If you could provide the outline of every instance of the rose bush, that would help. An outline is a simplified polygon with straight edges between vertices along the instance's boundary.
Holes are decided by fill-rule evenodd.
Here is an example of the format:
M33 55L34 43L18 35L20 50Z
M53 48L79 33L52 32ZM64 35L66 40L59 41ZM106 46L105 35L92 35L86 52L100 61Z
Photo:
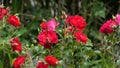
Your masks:
M12 11L6 8L2 7L0 9L0 23L1 25L0 29L3 30L4 30L0 35L0 42L1 40L0 47L1 45L0 52L0 68L8 67L11 68L103 68L110 68L119 67L120 60L119 57L119 52L117 48L120 48L119 46L120 42L120 31L119 18L119 14L116 15L114 19L107 20L100 28L100 34L102 38L103 36L102 42L100 39L100 43L102 43L98 46L95 46L94 43L92 43L90 39L87 35L86 30L87 23L85 19L85 18L80 15L68 15L65 13L62 14L62 21L63 22L59 21L59 17L51 18L51 19L47 21L43 20L42 22L39 22L39 28L36 27L37 30L38 28L37 35L33 38L35 38L33 42L30 43L32 44L27 44L25 38L23 41L22 39L22 35L25 35L24 30L25 32L29 31L28 32L30 31L26 29L25 31L24 27L25 28L22 22L20 22L20 17L9 12ZM21 32L22 32L23 30L23 33L18 33ZM6 35L5 33L6 31ZM6 63L7 61L7 65Z

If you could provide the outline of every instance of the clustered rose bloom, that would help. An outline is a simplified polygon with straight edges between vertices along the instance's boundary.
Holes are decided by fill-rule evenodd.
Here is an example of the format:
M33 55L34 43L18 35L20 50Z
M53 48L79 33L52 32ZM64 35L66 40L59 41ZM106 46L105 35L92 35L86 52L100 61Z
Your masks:
M10 15L7 20L8 22L9 23L14 26L17 27L19 27L21 24L19 20L16 16L12 15Z
M14 68L21 68L19 67L25 63L25 61L26 57L24 56L21 56L17 57L13 63Z
M77 42L81 42L86 43L88 39L86 35L81 32L85 29L86 25L85 19L81 16L77 15L73 16L68 16L65 21L65 23L70 25L68 28L70 32L73 32L75 37L77 41Z
M2 20L4 16L8 14L9 11L7 10L9 9L3 8L0 7L0 20Z
M51 45L49 44L56 43L58 42L58 38L57 34L53 31L48 31L46 32L41 32L38 36L39 44L43 45L45 48L50 48Z
M102 33L107 33L105 34L109 33L109 34L113 33L114 30L113 27L118 25L116 23L114 20L110 19L111 20L108 20L101 26L100 31Z
M42 32L40 32L37 38L39 43L40 44L44 46L44 48L51 48L51 46L53 43L57 43L58 41L58 37L55 31L55 30L58 25L58 24L54 18L53 19L47 22L42 22L40 25L40 26L42 30Z
M45 60L48 64L53 65L55 66L59 64L59 60L57 59L53 56L49 55L50 56L46 56L45 59Z
M120 24L120 14L116 14L116 16L115 20L119 26Z
M22 51L22 47L21 43L17 37L14 37L14 38L10 40L10 44L13 51L16 51L21 52Z
M114 28L118 26L120 26L120 14L116 14L115 19L111 19L106 21L100 28L100 31L101 33L110 34L114 32Z
M60 24L56 22L55 18L52 19L47 22L42 22L40 25L40 26L42 29L42 31L55 31L56 27Z
M48 68L48 64L44 64L43 62L38 62L37 66L35 67L38 68Z
M77 41L79 42L83 42L86 43L88 38L87 37L86 35L80 32L74 32L74 36L75 36Z
M86 28L86 23L84 18L81 16L76 15L74 16L68 16L68 19L67 17L66 22L69 22L71 26L75 27L76 30L84 30L85 26Z

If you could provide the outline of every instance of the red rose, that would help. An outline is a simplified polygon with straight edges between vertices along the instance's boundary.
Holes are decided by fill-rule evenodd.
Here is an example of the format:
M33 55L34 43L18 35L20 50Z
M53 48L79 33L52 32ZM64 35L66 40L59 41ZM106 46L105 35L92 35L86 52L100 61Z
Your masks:
M56 43L58 42L58 38L57 34L53 31L49 31L47 32L41 32L38 36L38 38L39 44L44 45L45 48L49 48L51 45L49 44Z
M57 43L58 41L58 37L56 33L57 32L52 31L48 31L47 34L48 41L51 43Z
M43 45L47 43L46 39L47 41L47 32L41 32L38 36L38 40L41 45Z
M110 33L110 34L114 32L112 31L114 31L112 27L115 26L117 26L116 22L113 20L107 20L102 26L100 29L100 32L103 33Z
M75 36L77 41L80 42L86 43L88 39L86 35L80 32L74 32L74 36Z
M76 16L72 16L69 21L71 26L73 26L77 29L75 30L84 30L85 26L86 28L86 23L84 18L82 16L74 15Z
M21 24L19 20L16 16L12 15L8 17L7 21L12 25L16 27L19 27Z
M4 16L8 14L8 10L4 8L0 8L0 20L2 20Z
M45 60L48 64L54 65L57 65L59 61L59 60L52 56L47 56L46 55Z
M47 22L42 22L40 25L40 26L42 30L43 31L47 31L48 30L48 26Z
M20 68L20 66L24 64L26 57L24 56L20 56L18 57L17 57L13 63L14 68Z
M16 37L10 40L10 42L11 46L13 51L17 51L20 52L22 51L22 47L21 43L17 37Z
M38 68L48 68L48 64L44 64L43 62L38 62L37 66L35 67Z
M0 13L4 15L7 15L9 11L7 10L9 9L4 8L0 8Z

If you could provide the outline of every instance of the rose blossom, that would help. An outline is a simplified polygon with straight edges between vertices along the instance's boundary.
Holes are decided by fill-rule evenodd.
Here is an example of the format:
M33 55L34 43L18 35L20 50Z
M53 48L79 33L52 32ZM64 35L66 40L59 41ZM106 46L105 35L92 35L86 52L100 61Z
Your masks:
M53 65L57 65L59 61L59 60L57 59L53 56L49 56L51 55L45 57L45 61L49 64Z
M117 25L115 21L111 19L112 20L108 20L101 26L100 31L102 33L107 33L105 34L110 33L110 34L113 33L113 31L114 31L112 27L114 26L118 26Z
M4 15L7 15L9 11L7 10L9 9L4 8L0 8L0 13Z
M43 32L44 31L48 31L48 26L47 22L42 22L40 25L40 26Z
M17 27L19 27L21 24L19 20L16 16L12 15L10 15L7 20L8 22L9 23L14 26Z
M13 63L14 68L20 68L20 66L24 64L26 57L24 56L20 56L18 57L17 57Z
M4 16L8 14L9 10L8 12L8 9L4 8L0 8L0 20L2 20Z
M22 51L22 47L21 43L17 37L14 37L14 38L10 40L11 47L13 51L17 51L20 52Z
M74 35L77 41L80 42L86 43L88 40L87 36L84 34L80 32L74 32Z
M69 19L65 21L69 21L70 25L74 27L75 27L76 30L81 30L79 31L84 30L85 26L86 28L86 23L84 18L82 16L74 15L76 16L71 16L67 18Z
M48 49L50 46L50 44L55 43L59 42L58 41L58 37L57 34L53 31L49 31L47 32L41 32L38 36L38 38L39 44L44 45L45 49L47 47ZM48 47L47 46L48 44Z

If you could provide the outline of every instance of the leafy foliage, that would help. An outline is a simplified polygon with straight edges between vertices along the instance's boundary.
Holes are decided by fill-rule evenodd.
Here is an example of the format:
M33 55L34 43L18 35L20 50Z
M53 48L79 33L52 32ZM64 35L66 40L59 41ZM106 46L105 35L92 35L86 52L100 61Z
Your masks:
M26 61L22 68L35 68L38 62L41 61L45 62L44 58L48 55L53 55L57 58L59 59L59 63L61 63L55 68L119 68L120 66L120 60L119 56L120 50L119 52L120 44L120 26L118 26L113 34L108 34L104 35L99 33L100 26L104 23L106 19L111 19L113 14L114 15L120 12L120 1L114 0L106 1L108 0L3 0L4 2L5 8L8 7L10 11L11 14L18 16L20 21L21 21L21 27L17 28L14 27L7 22L7 16L5 16L3 20L0 20L0 68L13 68L13 63L16 58L17 57L21 55L26 55L27 57ZM66 35L64 34L65 28L64 24L65 20L62 17L63 12L65 12L69 15L80 15L84 17L87 23L87 26L83 32L84 33L88 36L88 41L86 44L82 43L78 43L73 36L69 33ZM58 40L59 39L57 44L52 44L52 45L51 49L45 49L42 45L38 44L37 35L43 30L40 28L40 24L44 21L46 21L51 19L54 18L60 23L58 27L56 28L56 32L58 36ZM14 37L19 37L19 38L22 43L23 49L21 53L15 52L12 51L10 45L9 40ZM50 65L49 68L54 68L55 66Z

